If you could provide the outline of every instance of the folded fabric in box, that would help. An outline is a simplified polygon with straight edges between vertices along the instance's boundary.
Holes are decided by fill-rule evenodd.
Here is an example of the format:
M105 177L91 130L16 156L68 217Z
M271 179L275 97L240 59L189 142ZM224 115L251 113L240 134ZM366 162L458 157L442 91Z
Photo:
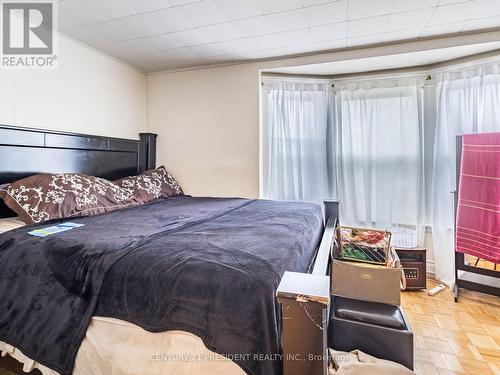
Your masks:
M388 258L388 252L390 251L391 233L390 231L344 226L339 226L337 229L338 242L339 246L334 256L336 259L377 264L387 264Z
M400 364L394 362L376 358L365 353L359 350L355 350L350 352L342 352L329 349L331 360L329 375L410 375L415 373Z

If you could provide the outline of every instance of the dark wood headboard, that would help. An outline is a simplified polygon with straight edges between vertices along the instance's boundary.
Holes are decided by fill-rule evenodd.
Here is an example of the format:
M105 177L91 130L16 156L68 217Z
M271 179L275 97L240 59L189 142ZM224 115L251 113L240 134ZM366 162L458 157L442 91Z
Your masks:
M66 172L81 173L105 178L113 180L130 175L134 175L155 167L156 155L156 134L148 133L139 133L139 140L106 137L8 126L0 125L0 185L20 179L38 173L61 173ZM14 216L13 212L0 201L0 218Z

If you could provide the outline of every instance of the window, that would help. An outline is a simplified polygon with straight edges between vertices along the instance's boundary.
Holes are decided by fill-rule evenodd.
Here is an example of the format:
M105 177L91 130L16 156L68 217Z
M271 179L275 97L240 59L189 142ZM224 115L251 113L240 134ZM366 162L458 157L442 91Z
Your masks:
M500 131L500 63L494 60L467 66L450 68L434 72L430 82L424 76L342 81L334 82L336 90L330 90L332 81L316 82L316 86L309 86L304 80L300 86L296 79L293 85L278 84L279 78L265 87L262 123L262 173L266 176L264 196L273 199L301 199L321 201L325 198L338 197L341 202L341 215L343 223L376 227L403 226L417 229L422 243L424 225L431 224L434 251L436 276L449 285L453 279L453 255L454 201L451 192L455 187L455 138L457 134ZM294 136L284 136L290 123L294 126ZM303 90L313 88L316 94L308 94ZM276 132L278 125L282 134ZM288 169L287 174L279 169Z
M337 153L339 197L342 203L342 214L343 222L353 225L387 228L400 225L421 230L424 210L423 189L423 175L422 126L420 118L420 109L421 83L417 78L404 80L384 80L364 81L359 83L337 84L336 107L337 120L336 125L338 149Z

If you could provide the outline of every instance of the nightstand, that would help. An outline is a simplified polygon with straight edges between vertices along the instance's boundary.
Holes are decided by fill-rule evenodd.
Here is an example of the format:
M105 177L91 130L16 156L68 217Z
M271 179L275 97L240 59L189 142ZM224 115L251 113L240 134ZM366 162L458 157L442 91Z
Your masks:
M406 279L406 290L426 289L426 248L400 248L396 247L395 249L400 259Z

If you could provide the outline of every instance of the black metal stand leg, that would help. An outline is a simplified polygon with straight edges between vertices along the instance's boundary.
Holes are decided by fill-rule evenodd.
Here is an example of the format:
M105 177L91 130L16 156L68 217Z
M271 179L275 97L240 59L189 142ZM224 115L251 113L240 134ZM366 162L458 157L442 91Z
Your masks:
M454 289L454 303L458 302L459 288L459 281L458 272L459 264L463 264L464 260L464 255L459 253L455 251L454 273L455 278Z

